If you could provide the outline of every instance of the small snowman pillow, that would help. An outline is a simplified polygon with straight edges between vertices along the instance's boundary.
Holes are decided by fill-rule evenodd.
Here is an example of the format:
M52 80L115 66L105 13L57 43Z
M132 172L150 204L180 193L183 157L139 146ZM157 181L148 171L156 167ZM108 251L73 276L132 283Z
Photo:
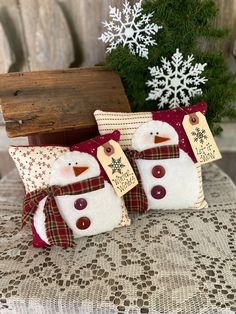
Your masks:
M194 208L199 209L207 207L203 192L201 168L197 163L189 142L182 125L183 117L187 114L200 111L205 115L208 106L203 102L196 105L183 108L178 108L171 110L152 112L120 113L97 111L94 113L101 136L118 128L121 133L120 144L125 150L139 181L139 185L132 189L129 193L125 195L125 201L128 209L140 212L145 212L150 209L179 209Z
M79 238L85 236L89 236L113 230L115 228L130 225L130 221L124 204L124 200L117 196L112 186L109 182L96 157L97 148L112 139L119 142L120 133L116 131L111 134L94 138L94 139L79 144L73 147L47 146L23 147L10 147L9 152L15 162L23 182L25 186L26 192L23 209L22 222L23 227L28 222L32 222L33 244L36 247L43 247L49 245L54 246L71 247L74 243L74 238Z

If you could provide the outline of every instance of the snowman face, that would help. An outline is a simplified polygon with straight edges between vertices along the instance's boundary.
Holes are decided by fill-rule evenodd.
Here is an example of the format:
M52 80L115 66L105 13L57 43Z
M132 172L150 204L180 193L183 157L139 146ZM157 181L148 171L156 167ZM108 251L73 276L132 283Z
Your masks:
M135 132L132 139L132 148L138 151L141 151L159 146L170 145L176 145L180 142L179 141L178 135L174 128L167 123L166 122L158 121L150 121L140 126Z
M70 184L100 175L100 168L98 163L94 157L89 154L76 151L72 152L68 152L64 154L59 158L55 162L52 167L52 170L50 178L50 185L65 185Z

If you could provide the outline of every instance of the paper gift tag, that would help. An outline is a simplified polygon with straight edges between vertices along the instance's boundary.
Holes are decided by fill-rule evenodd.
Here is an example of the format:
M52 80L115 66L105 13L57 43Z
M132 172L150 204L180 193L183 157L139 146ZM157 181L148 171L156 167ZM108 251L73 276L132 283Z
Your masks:
M128 160L119 144L115 140L111 140L105 144L98 147L97 153L97 157L107 174L118 196L121 197L129 191L139 183L132 168Z
M185 115L183 122L183 126L185 130L187 136L189 140L197 161L200 164L205 164L222 158L222 157L209 127L205 116L200 112L189 114L190 115Z

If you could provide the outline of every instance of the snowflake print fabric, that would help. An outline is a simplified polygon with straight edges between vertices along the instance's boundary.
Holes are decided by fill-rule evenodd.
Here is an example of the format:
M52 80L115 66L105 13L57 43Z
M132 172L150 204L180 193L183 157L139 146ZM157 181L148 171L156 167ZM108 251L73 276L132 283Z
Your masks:
M57 159L63 154L69 151L69 147L47 146L31 146L29 147L25 146L23 147L11 147L9 152L15 163L19 171L23 182L25 186L26 192L30 192L41 188L45 188L48 184L52 166L56 159Z
M112 21L108 22L106 21L103 23L106 30L99 39L108 45L106 50L109 54L113 50L119 45L127 46L132 54L136 54L141 57L148 58L148 46L152 46L156 45L156 41L151 37L156 34L162 27L150 22L152 17L153 17L153 13L147 14L143 14L142 1L137 2L132 8L128 0L124 1L123 8L121 11L115 7L110 7L110 16Z
M187 60L184 60L181 52L177 49L175 53L172 57L172 60L170 61L163 57L161 60L162 64L162 67L153 67L149 68L150 73L153 78L146 83L151 90L146 100L158 100L158 108L160 109L164 108L165 105L169 105L169 109L173 109L182 105L188 106L190 98L197 95L202 94L202 90L198 87L202 84L205 84L207 80L205 77L200 77L206 66L206 64L197 63L193 66L192 63L194 59L193 55L187 57Z

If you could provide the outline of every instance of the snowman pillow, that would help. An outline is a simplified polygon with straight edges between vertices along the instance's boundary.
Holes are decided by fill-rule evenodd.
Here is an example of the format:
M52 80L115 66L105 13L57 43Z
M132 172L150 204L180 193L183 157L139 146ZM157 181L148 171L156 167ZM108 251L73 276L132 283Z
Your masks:
M130 225L130 221L124 204L124 200L117 196L113 188L109 182L96 157L97 148L112 139L118 141L120 136L120 132L116 131L111 134L95 138L72 147L48 146L22 147L10 147L9 152L15 162L25 187L26 191L24 202L22 218L22 226L29 222L32 222L33 245L36 247L43 247L49 245L55 245L65 247L73 246L75 238L94 235L115 229L114 228Z
M121 132L120 144L125 150L139 181L139 185L132 189L129 193L125 195L125 201L128 209L140 212L145 212L150 209L179 209L194 208L199 209L207 207L203 192L201 167L197 163L190 145L182 125L183 117L187 114L200 111L205 114L208 106L203 102L196 105L172 110L153 112L119 113L109 112L105 112L98 110L94 113L100 134L103 135L117 129Z

